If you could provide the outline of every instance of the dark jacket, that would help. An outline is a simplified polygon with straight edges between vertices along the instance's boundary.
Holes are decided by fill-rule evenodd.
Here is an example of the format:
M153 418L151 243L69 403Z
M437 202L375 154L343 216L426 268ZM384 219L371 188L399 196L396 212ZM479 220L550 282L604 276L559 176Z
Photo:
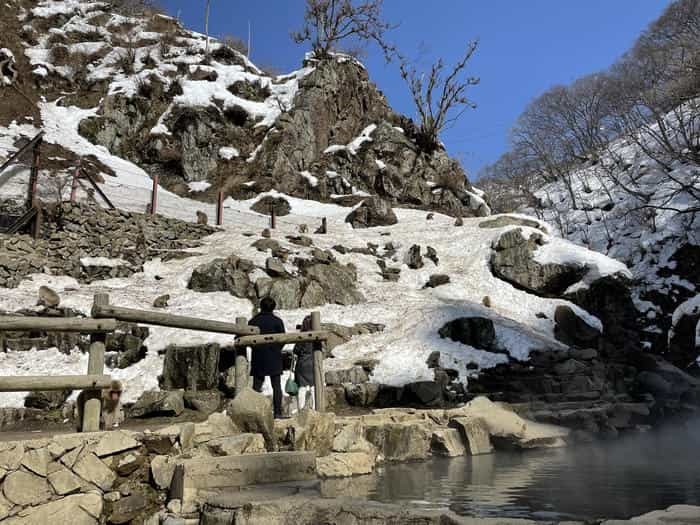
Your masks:
M282 349L284 345L280 344L266 344L252 347L251 375L256 376L267 376L280 375L283 369L282 362ZM283 321L278 317L271 313L260 313L251 319L248 324L259 328L261 334L285 333L285 329Z
M294 353L297 358L294 372L295 374L295 381L299 387L314 386L314 361L313 354L315 349L320 349L320 343L304 342L302 343L297 343L294 347Z

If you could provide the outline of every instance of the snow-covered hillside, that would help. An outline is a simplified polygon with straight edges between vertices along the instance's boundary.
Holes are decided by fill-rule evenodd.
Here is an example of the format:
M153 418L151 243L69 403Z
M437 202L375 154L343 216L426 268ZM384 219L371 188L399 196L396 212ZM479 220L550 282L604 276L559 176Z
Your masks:
M647 347L666 352L673 326L682 316L675 310L700 292L700 222L697 218L698 198L700 191L700 165L674 160L667 168L644 153L638 145L619 139L594 161L590 161L570 173L571 191L564 180L543 185L534 193L541 203L538 207L523 209L525 213L536 214L552 226L555 233L569 240L624 262L634 274L633 298L639 313ZM652 151L659 147L649 138L647 148ZM658 127L653 125L647 133L658 132ZM675 118L673 111L667 118Z
M28 138L43 130L46 154L39 175L39 196L48 203L67 197L71 186L63 183L80 163L90 166L110 200L119 208L143 213L150 201L152 177L172 161L182 170L179 182L162 176L157 213L192 222L200 210L215 218L215 207L205 198L227 190L222 231L207 238L192 257L165 262L151 259L132 277L83 284L65 276L37 274L0 294L0 311L35 308L39 286L47 285L61 294L62 305L89 314L94 292L108 291L115 305L151 309L156 296L170 294L168 312L225 320L251 315L252 303L224 292L200 293L187 288L194 267L233 254L252 261L257 267L253 275L261 279L269 254L250 246L268 224L268 217L251 211L251 206L265 196L284 197L292 207L289 215L279 218L273 237L296 257L309 257L312 248L366 248L370 242L383 254L389 241L397 253L384 256L334 250L337 260L357 267L359 290L367 301L354 305L327 304L321 307L323 321L347 325L366 321L386 325L383 332L357 337L334 349L328 368L346 368L365 356L379 361L370 380L394 386L434 378L426 360L439 350L441 367L458 371L460 379L511 359L526 360L532 350L565 349L554 337L556 307L566 305L587 325L600 332L601 321L568 301L528 292L494 276L491 266L492 249L503 233L519 227L523 236L542 235L533 263L546 268L570 264L581 277L571 282L568 291L582 290L601 277L630 278L625 265L547 234L543 224L519 225L519 218L504 218L501 225L480 226L482 218L468 218L458 227L454 218L437 212L430 221L424 211L402 207L402 203L456 214L485 215L489 211L481 192L469 185L458 165L440 150L431 157L421 154L357 63L309 67L275 79L264 74L239 53L212 40L206 57L206 37L181 28L173 19L159 15L132 19L110 12L106 3L80 0L42 0L28 11L13 1L28 37L24 49L39 96L37 119L18 111L15 119L0 128L0 159L9 157ZM126 382L126 400L134 401L143 390L156 388L164 361L158 351L173 343L232 342L228 337L153 327L147 342L148 356L131 367L108 371ZM54 350L0 353L0 375L83 372L87 357L76 350L67 355ZM351 79L366 90L359 97L371 106L363 115L336 113L334 124L312 114L328 94L316 85L300 85L315 73L318 81ZM494 322L499 352L490 352L440 337L437 332L445 323L461 317L484 317ZM394 203L398 225L354 230L344 219L370 192L378 192ZM27 165L17 164L0 176L0 198L24 199L29 175ZM305 224L313 232L322 218L328 219L328 234L310 234L314 246L303 248L288 241ZM426 259L423 268L413 270L405 263L413 245L435 249L439 263ZM402 268L398 283L383 279L378 262ZM309 309L281 311L289 328L300 322ZM432 274L447 274L451 282L435 288L424 287ZM23 393L1 395L0 406L21 406ZM338 100L357 103L355 93L332 93L341 98L328 106L343 106ZM439 185L439 177L457 174L457 183ZM246 121L234 127L220 119L237 116ZM279 176L273 190L267 168ZM350 197L350 207L334 204ZM81 190L77 198L85 201L89 195Z
M488 263L492 242L507 228L479 228L480 219L467 219L463 227L454 226L453 219L436 213L434 220L426 221L425 212L398 209L399 225L356 231L343 221L348 208L289 198L293 207L291 215L282 219L273 236L286 248L307 256L311 248L302 248L286 241L284 236L298 234L297 224L317 224L320 216L328 217L329 234L313 236L314 245L325 250L339 244L349 248L364 248L368 242L382 246L389 241L399 248L396 259L403 269L398 283L383 281L375 257L356 253L336 254L340 262L351 262L358 268L360 290L368 301L354 306L326 305L321 308L323 321L347 325L359 322L385 323L386 329L381 333L358 337L334 350L336 358L328 361L329 368L345 368L363 357L380 359L371 380L381 383L399 385L418 380L433 380L426 363L431 352L440 350L444 367L457 369L466 381L468 362L487 367L509 360L506 355L487 352L439 337L437 331L443 324L458 317L481 316L494 319L498 341L513 358L526 359L531 349L565 348L553 338L554 308L566 301L541 298L517 289L492 275ZM89 314L94 293L108 290L115 305L150 309L156 296L167 293L172 297L167 312L225 320L251 315L252 303L224 292L198 293L186 288L194 267L214 258L236 254L264 267L268 255L250 246L254 240L245 233L259 233L267 223L267 218L246 213L235 214L233 208L247 209L249 202L230 202L232 221L227 223L224 231L205 239L205 246L194 250L202 255L166 263L156 260L144 265L143 272L126 279L115 279L82 285L67 277L36 275L15 289L4 290L0 302L0 309L11 311L35 306L39 285L48 285L60 293L63 305ZM133 400L145 388L157 388L156 376L162 371L162 358L156 353L170 344L193 344L207 342L231 343L230 337L164 328L153 328L147 342L149 353L145 360L125 370L109 370L112 374L125 380L128 399ZM68 356L52 351L38 352L10 352L0 356L0 374L38 374L48 370L78 373L84 369L86 357L77 352ZM434 247L440 260L437 266L429 261L421 270L411 270L402 262L412 244ZM432 273L447 273L452 280L449 284L433 289L423 288ZM300 322L309 310L282 311L285 322L291 327ZM200 203L183 199L177 203L183 215L193 216ZM609 261L597 269L603 273L624 271L624 267ZM21 405L22 394L2 396L2 405ZM553 239L550 258L560 254L564 241ZM485 296L490 297L491 308L481 305Z

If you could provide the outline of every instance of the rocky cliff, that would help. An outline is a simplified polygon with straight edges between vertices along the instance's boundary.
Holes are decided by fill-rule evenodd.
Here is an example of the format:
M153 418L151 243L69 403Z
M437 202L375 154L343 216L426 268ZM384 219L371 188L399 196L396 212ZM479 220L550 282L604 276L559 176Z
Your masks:
M452 215L487 215L488 207L478 191L472 189L461 166L442 149L426 155L414 140L414 126L410 119L394 112L361 63L342 54L322 61L307 58L300 70L279 77L264 73L239 52L221 42L212 41L208 49L204 36L187 30L172 18L153 12L130 18L103 3L91 1L64 2L46 0L36 3L15 1L27 50L17 40L13 54L24 55L18 82L31 98L89 109L77 122L80 134L94 144L105 146L113 154L139 164L151 175L159 174L163 185L185 195L191 182L199 183L200 198L213 200L220 189L237 198L247 198L272 189L300 197L353 205L371 193L397 204L444 211Z

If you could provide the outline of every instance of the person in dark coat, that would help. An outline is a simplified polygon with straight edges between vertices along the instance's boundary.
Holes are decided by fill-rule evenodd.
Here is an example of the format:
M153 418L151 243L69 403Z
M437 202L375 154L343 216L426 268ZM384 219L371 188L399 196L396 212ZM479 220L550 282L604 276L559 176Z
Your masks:
M253 376L253 389L258 392L262 392L262 387L266 376L270 377L273 393L274 416L277 418L282 417L282 399L281 376L283 369L282 354L283 344L272 343L252 347L251 375ZM260 303L260 313L253 317L248 324L259 328L261 334L286 333L283 321L273 313L276 307L275 301L270 297L264 297Z
M320 342L302 342L295 344L293 351L296 357L296 363L294 371L295 377L295 381L299 387L298 400L298 408L314 408L313 397L311 393L311 389L314 385L314 351L320 349ZM306 316L298 329L302 331L311 331L311 316Z

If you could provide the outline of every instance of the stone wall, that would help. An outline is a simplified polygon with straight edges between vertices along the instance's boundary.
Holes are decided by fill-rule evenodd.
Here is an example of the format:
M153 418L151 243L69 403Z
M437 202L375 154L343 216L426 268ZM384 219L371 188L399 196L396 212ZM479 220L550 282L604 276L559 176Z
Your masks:
M86 282L115 277L127 277L141 270L142 264L149 259L160 257L165 260L189 255L183 249L199 246L200 239L213 233L217 229L204 225L199 225L165 217L133 213L120 210L107 210L94 205L79 203L65 203L47 212L41 239L35 240L28 236L0 234L0 287L15 288L23 278L32 273L50 272L51 274L72 276L82 282Z

